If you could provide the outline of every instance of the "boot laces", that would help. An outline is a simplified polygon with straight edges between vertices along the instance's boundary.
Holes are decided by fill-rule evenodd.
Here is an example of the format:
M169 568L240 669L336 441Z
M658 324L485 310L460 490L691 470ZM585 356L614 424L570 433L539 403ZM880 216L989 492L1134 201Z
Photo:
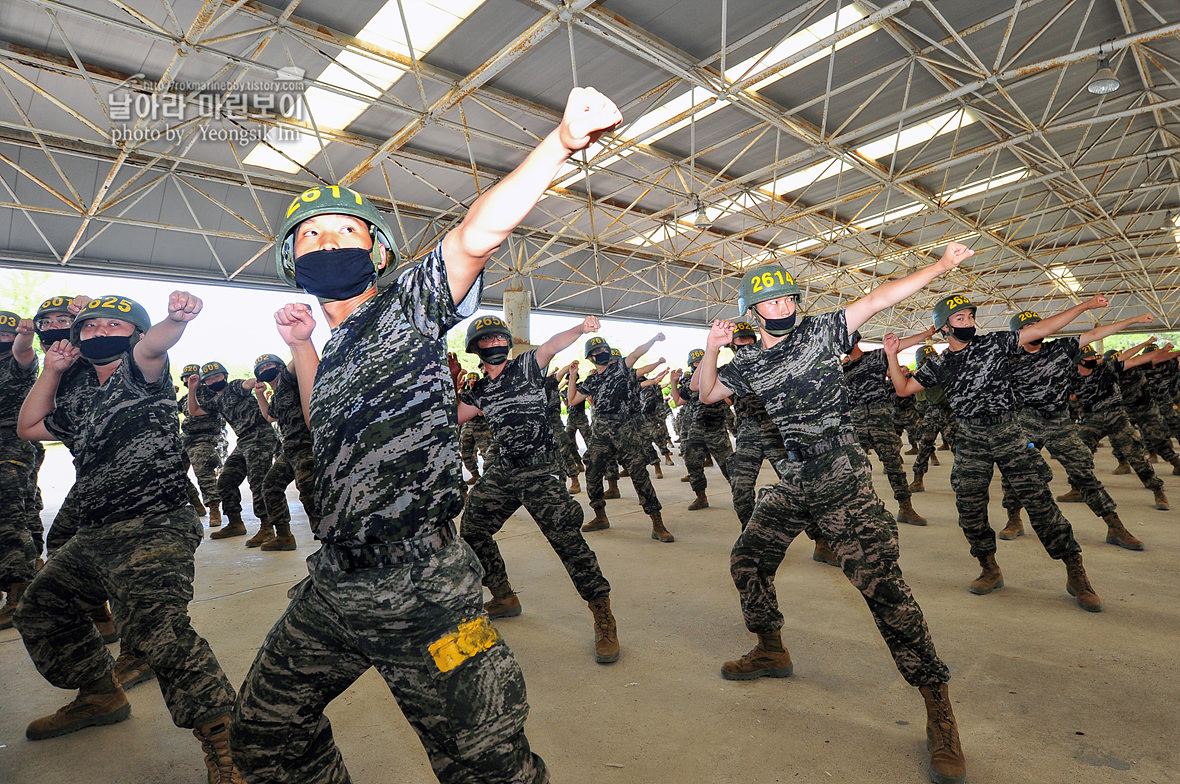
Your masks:
M237 771L232 759L228 741L228 737L222 737L215 741L212 736L203 734L200 736L202 748L206 755L207 764L211 767L215 767L219 775L218 781L225 782L233 782L237 781L236 775Z
M950 705L941 689L936 691L932 689L934 715L933 727L937 748L951 748L954 744L954 731L955 724L951 714Z

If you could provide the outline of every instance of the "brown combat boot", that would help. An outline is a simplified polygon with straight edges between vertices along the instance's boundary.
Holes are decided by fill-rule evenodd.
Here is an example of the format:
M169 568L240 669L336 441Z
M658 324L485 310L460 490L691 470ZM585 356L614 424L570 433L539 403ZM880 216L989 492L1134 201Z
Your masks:
M937 451L949 451L950 447L944 442L939 446L937 447Z
M1127 530L1115 511L1113 511L1103 516L1103 520L1107 523L1108 527L1106 542L1129 550L1138 551L1144 550L1144 544Z
M1170 506L1166 495L1161 487L1153 490L1154 500L1154 505L1156 509L1166 511L1170 509Z
M936 453L931 453L929 460L930 465L935 466L940 466L941 463Z
M664 456L665 461L668 466L676 466L671 455L668 454Z
M594 618L595 642L595 656L597 663L603 664L612 663L618 660L620 653L620 648L617 633L616 623L611 611L609 597L604 597L588 602Z
M621 497L617 480L608 480L608 484L603 497L606 499L617 499Z
M709 507L709 502L704 490L696 492L696 499L687 507L689 511L694 511L704 509Z
M1081 502L1084 500L1079 489L1071 486L1071 490L1066 493L1058 496L1055 499L1059 502Z
M103 604L95 608L90 611L90 616L102 637L104 644L108 644L120 641L120 636L115 626L108 603L104 602Z
M1178 456L1169 461L1173 467L1172 474L1175 475L1180 475L1180 456Z
M1153 453L1149 453L1148 463L1153 464L1157 464L1159 461L1159 457L1156 453L1152 452Z
M30 583L15 583L9 585L7 591L7 596L5 604L0 611L0 630L11 628L13 625L13 617L18 607L20 599Z
M739 659L725 662L721 669L721 676L728 680L747 680L763 677L785 678L793 675L793 664L789 654L781 640L781 630L766 634L759 634L759 642L751 651Z
M580 493L582 489L578 475L574 475L571 479L571 482L569 488L569 492L571 495Z
M1131 473L1132 469L1129 463L1125 460L1120 459L1116 468L1111 472L1115 475L1125 475Z
M1090 612L1100 612L1102 608L1101 600L1091 586L1085 571L1080 553L1073 553L1063 558L1067 571L1067 592L1074 597L1082 608Z
M1024 526L1021 517L1019 508L1008 510L1008 517L1007 524L998 534L999 538L1005 540L1013 540L1025 534Z
M919 687L925 701L927 713L927 744L930 755L928 770L931 781L937 784L963 784L966 780L965 760L958 735L956 722L950 702L947 683Z
M521 615L522 611L521 605L509 582L505 582L491 588L493 599L485 604L485 610L492 619L515 617Z
M1003 576L993 554L978 557L983 572L970 584L969 591L977 595L985 595L1004 586Z
M77 698L72 702L51 715L39 718L30 723L26 730L26 737L33 741L56 737L89 727L107 725L120 722L129 718L131 711L130 705L122 688L112 682L113 690L106 693L97 693L87 686L80 689Z
M683 483L687 483L691 481L691 477L687 475L683 477L679 480Z
M630 476L629 472L626 466L620 466L619 475L622 479Z
M902 454L909 455L915 455L919 453L919 448L916 444L911 444L910 449Z
M604 509L596 509L594 518L590 521L584 524L581 529L584 532L590 532L608 529L610 524Z
M840 563L838 558L826 540L822 537L814 540L814 549L812 557L814 561L827 564L832 566L839 567Z
M209 528L220 527L222 523L222 519L219 502L214 502L209 505Z
M229 520L229 524L221 530L210 534L210 539L223 539L238 536L244 536L247 532L246 528L239 512L227 512L227 516Z
M246 784L233 761L229 739L229 728L230 718L227 714L201 724L193 731L194 735L200 742L205 755L208 777L208 784Z
M653 465L654 470L654 474L655 478L660 479L664 478L661 465L658 461Z
M112 679L125 690L129 689L137 685L153 679L157 676L146 660L120 647L120 652L111 673Z
M263 543L260 548L263 551L271 552L274 551L292 551L297 549L297 543L291 531L290 524L276 524L274 527L274 535Z
M660 511L656 511L650 515L653 525L651 538L659 541L662 543L671 543L675 541L675 537L665 528Z
M245 546L249 548L259 547L274 537L274 528L269 521L261 518L259 531L253 536L245 542Z
M924 473L915 472L913 482L910 483L908 487L911 493L917 493L924 492Z
M897 518L898 522L906 523L917 526L926 526L928 521L913 509L911 498L907 498L899 501L899 512Z
M192 504L196 513L198 514L198 516L203 518L207 512L206 508L199 499Z

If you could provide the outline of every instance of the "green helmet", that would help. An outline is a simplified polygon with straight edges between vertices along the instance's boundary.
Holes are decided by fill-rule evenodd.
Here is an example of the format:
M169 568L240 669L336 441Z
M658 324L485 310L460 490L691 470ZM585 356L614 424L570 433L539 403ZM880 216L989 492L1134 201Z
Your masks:
M202 366L200 370L200 379L203 384L211 376L219 374L224 374L228 380L229 372L220 362L213 361Z
M733 338L744 337L750 337L757 340L759 336L756 327L747 322L739 321L735 325L732 335Z
M182 382L186 382L189 376L194 375L200 376L201 367L196 364L188 364L183 367L179 377Z
M933 323L937 332L947 326L949 319L953 314L962 310L970 309L973 315L978 309L969 299L962 295L955 295L941 299L936 303L933 312Z
M312 217L324 214L341 214L356 217L368 223L372 240L372 259L380 277L394 272L399 263L399 255L384 217L359 193L347 187L334 185L308 189L295 198L288 207L276 238L276 265L280 278L290 286L295 287L294 233L299 224ZM382 255L379 245L384 245L392 255L384 269L380 270L381 263L386 260Z
M621 350L612 348L610 354L612 359L619 359L622 357Z
M71 328L70 339L75 346L80 345L80 334L82 323L97 318L117 319L129 322L135 326L137 333L146 333L152 326L150 317L144 307L128 298L117 295L108 295L92 299L78 314ZM132 334L130 345L134 346L138 341L138 334Z
M1098 353L1092 344L1087 344L1081 347L1081 359L1096 358Z
M496 316L481 316L471 321L468 327L466 341L467 353L476 353L476 342L482 337L499 334L506 336L511 347L512 338L510 329L504 320Z
M1013 332L1019 332L1023 327L1033 323L1039 322L1043 319L1035 312L1030 310L1026 310L1012 316L1009 321L1009 330Z
M688 365L691 367L693 363L701 361L705 354L704 349L692 349L688 355Z
M1141 352L1145 354L1150 353L1157 351L1160 348L1158 344L1154 342L1147 345Z
M597 336L590 339L585 345L584 357L589 358L596 351L602 349L610 350L610 347L605 338Z
M785 296L793 296L798 303L802 293L789 271L777 264L767 264L753 268L745 273L739 286L738 307L742 316L759 303Z
M21 320L20 315L14 312L6 311L0 311L0 333L17 334L17 328Z
M937 355L937 351L933 346L923 345L917 350L917 365L920 366L931 357Z
M1103 357L1103 361L1109 361L1120 353L1118 349L1110 349L1104 352ZM1087 355L1086 350L1084 348L1082 354L1083 359L1089 357L1097 357L1096 351L1092 349L1094 348L1087 346L1091 349L1089 355Z
M287 364L279 355L266 353L256 358L253 371L257 380L260 367L268 363L275 363L281 368Z
M73 302L74 297L70 296L56 296L43 301L39 306L33 318L34 324L45 316L59 313L73 315L68 306Z

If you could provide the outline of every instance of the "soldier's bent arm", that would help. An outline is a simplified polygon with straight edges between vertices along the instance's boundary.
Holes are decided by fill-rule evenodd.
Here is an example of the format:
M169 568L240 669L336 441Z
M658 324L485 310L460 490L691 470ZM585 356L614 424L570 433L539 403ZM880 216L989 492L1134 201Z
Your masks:
M921 332L899 339L899 350L903 350L921 343L927 338L931 337L934 333L934 327L932 326Z
M897 353L901 344L896 335L890 334L885 337L884 348L888 362L888 370L890 379L893 384L896 394L901 397L908 397L926 389L923 385L911 376L907 377L902 371L898 360Z
M1119 354L1119 359L1125 363L1134 358L1149 345L1155 341L1154 336L1140 343L1123 350Z
M856 331L872 317L879 312L895 305L915 293L941 274L952 269L973 254L972 250L957 242L951 242L947 246L942 256L937 262L900 279L889 281L875 288L864 297L850 304L845 310L845 318L849 335Z
M634 368L639 359L643 357L652 347L657 342L665 339L664 333L659 333L647 342L638 347L627 356L624 361L628 368Z
M556 334L543 343L536 351L535 357L538 366L543 369L547 366L554 356L572 345L582 335L597 331L599 327L597 317L589 316L582 322L567 330Z
M701 403L708 404L719 402L734 395L733 391L718 380L717 365L720 347L731 344L734 326L732 322L715 320L709 332L704 356L698 366L699 373L694 373L694 378L699 377L699 394Z
M482 411L476 407L460 401L458 404L458 422L461 426L477 416L482 415Z
M46 366L25 398L18 415L17 434L21 439L32 441L53 441L57 438L49 433L42 420L55 410L55 397L62 371L50 367L47 360Z
M167 318L153 325L135 345L133 349L133 357L144 380L150 383L159 380L167 362L167 352L178 342L184 331L187 323L199 315L203 304L201 300L188 292L176 291L169 296Z
M17 335L12 344L12 355L21 369L28 369L36 360L36 355L33 345L35 331L31 319L23 319L18 323Z

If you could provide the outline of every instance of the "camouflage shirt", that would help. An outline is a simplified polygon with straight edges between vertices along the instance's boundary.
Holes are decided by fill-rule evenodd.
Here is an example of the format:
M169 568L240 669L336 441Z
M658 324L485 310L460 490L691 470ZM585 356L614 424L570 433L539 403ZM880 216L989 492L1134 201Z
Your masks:
M1149 407L1153 402L1148 388L1146 366L1141 365L1133 368L1120 367L1119 384L1122 394L1124 406L1128 408L1138 408Z
M145 381L130 349L106 383L99 386L94 375L95 387L88 406L80 413L58 407L43 419L45 427L54 436L74 445L77 490L86 501L80 508L80 526L91 527L142 516L166 513L187 503L185 470L182 462L175 394L167 362L159 379L153 382Z
M218 413L210 413L194 416L189 415L188 410L189 393L185 393L178 401L178 409L183 418L181 424L181 431L182 443L186 444L207 441L216 441L224 435L225 419Z
M719 380L737 395L757 394L788 448L805 448L853 434L847 391L839 355L850 352L851 348L844 309L816 316L804 316L793 330L770 349L740 349L729 364L719 370Z
M206 385L197 386L197 397L198 405L207 412L220 414L234 430L239 441L254 435L264 429L272 429L270 424L263 416L253 391L244 389L243 380L235 380L228 383L219 395Z
M615 360L596 372L577 382L577 391L593 398L595 416L605 419L616 420L625 420L634 417L636 403L632 398L634 387L632 382L636 377L634 371L621 360Z
M1024 352L1019 343L1019 333L1005 331L978 335L959 351L948 350L927 359L913 375L923 387L940 385L948 399L956 417L973 418L992 417L1012 412L1015 406L1010 387L1010 358Z
M21 367L13 355L0 360L0 436L11 440L16 439L16 428L19 412L25 398L36 381L38 366L36 359L28 368Z
M1025 351L1011 359L1012 385L1017 398L1024 407L1045 414L1061 414L1067 412L1072 378L1078 375L1077 366L1081 356L1081 347L1077 337L1067 337L1043 343L1039 351L1032 353Z
M1154 401L1161 407L1171 408L1174 404L1173 397L1173 390L1176 376L1179 372L1177 359L1174 358L1160 364L1148 368L1146 372L1148 380L1148 390Z
M476 311L482 289L482 276L457 308L453 302L440 246L359 307L336 328L325 347L314 384L310 406L317 494L323 516L315 536L331 543L356 544L399 541L452 520L462 509L461 468L457 445L457 403L446 355L446 331Z
M280 435L282 446L286 453L311 448L312 438L304 416L297 377L285 366L281 366L269 404L269 415L276 420Z
M654 385L646 387L641 386L640 393L640 410L643 417L650 419L659 418L662 410L661 405L663 401L662 394L658 385Z
M1083 414L1103 411L1123 405L1119 378L1122 362L1116 359L1111 359L1100 363L1089 375L1083 375L1078 371L1071 379L1072 391L1076 398Z
M844 378L849 389L850 399L854 406L871 406L889 403L896 394L888 375L888 360L883 348L865 352L855 360L850 360L843 365Z
M80 420L89 407L92 400L98 389L98 376L93 366L87 361L79 359L61 375L55 395L55 411L75 421ZM73 455L75 453L74 441L58 436Z
M677 385L677 393L681 399L680 408L680 428L685 434L695 421L696 417L696 412L700 405L699 400L699 393L691 390L691 375L684 375Z
M485 417L501 456L515 461L554 452L556 448L552 429L548 417L548 398L545 391L545 377L536 360L536 348L507 361L502 371L495 379L484 377L475 382L469 390L460 394L459 398L462 402L480 409Z
M544 383L546 398L546 415L551 428L555 430L565 428L561 418L562 398L559 387L559 383L556 375L546 375Z

